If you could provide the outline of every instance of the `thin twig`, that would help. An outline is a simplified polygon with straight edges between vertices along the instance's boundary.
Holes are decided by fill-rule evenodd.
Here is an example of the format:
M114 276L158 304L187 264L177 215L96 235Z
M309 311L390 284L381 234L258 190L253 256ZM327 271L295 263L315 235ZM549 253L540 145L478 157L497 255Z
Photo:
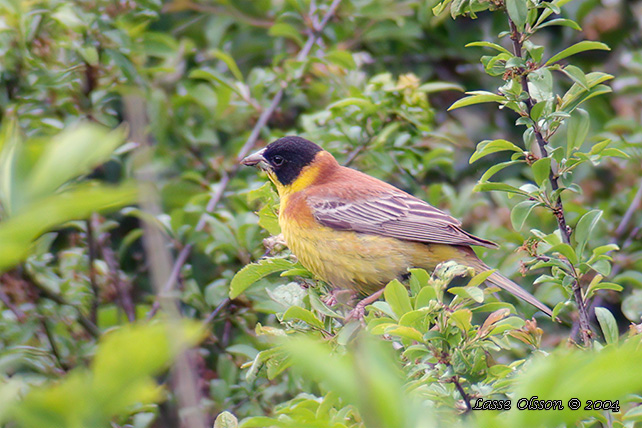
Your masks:
M355 149L351 152L346 160L342 165L348 167L369 144L373 141L373 137L369 137L365 142L361 144Z
M231 298L225 298L208 316L203 322L206 325L212 322L217 315L231 302Z
M90 287L92 291L92 297L90 311L90 319L95 324L97 319L97 315L99 302L99 288L96 281L96 274L94 264L96 257L96 247L94 238L93 215L88 219L86 221L86 230L89 264L89 271Z
M26 319L26 314L18 307L12 303L8 295L0 288L0 301L12 312L13 312L19 322L24 322Z
M267 109L262 112L251 133L247 140L237 155L237 161L228 173L224 173L215 193L211 197L206 206L205 211L196 225L195 232L201 232L207 223L208 216L216 207L220 201L225 190L231 179L236 175L240 168L239 162L254 148L258 141L261 132L279 105L284 94L284 89L287 82L283 82L280 89L276 93ZM310 53L313 47L319 38L322 31L336 12L341 0L334 0L316 29L310 29L308 38L305 44L297 56L297 61L304 61ZM191 243L184 246L178 255L159 297L166 295L171 292L180 274L182 267L187 260L193 247ZM152 318L157 312L160 304L156 301L148 314L148 318Z
M99 241L100 245L99 246L103 258L109 269L109 275L117 292L120 304L129 322L134 322L136 319L136 315L135 306L131 297L129 287L120 279L120 267L117 259L110 245L110 236L108 233L104 233Z
M617 243L623 239L619 249L623 250L630 245L640 231L640 226L635 226L625 237L624 234L635 211L639 208L642 201L642 180L640 180L637 191L632 201L616 229L613 237L611 243ZM610 276L614 277L619 274L622 269L622 263L615 263Z
M56 343L51 331L44 317L41 317L40 320L41 325L50 345L51 349L57 363L60 367L65 372L69 370L69 366L63 362L62 358Z
M585 346L589 347L591 344L590 338L591 332L586 304L582 295L581 286L576 277L572 285L575 300L578 307L579 317L579 329L582 340ZM554 212L562 238L563 242L570 245L571 229L567 226L562 200L560 195L555 203ZM516 57L522 57L523 34L517 28L513 21L509 17L509 23L511 31L511 38L513 45L513 50ZM548 143L542 134L537 124L533 124L533 129L540 152L542 158L548 157L548 152L546 147ZM529 91L528 86L527 77L523 70L521 70L520 82L523 90L528 96L526 103L529 116L535 103ZM553 192L556 192L559 188L558 178L551 167L549 174L549 179Z
M615 235L618 240L621 237L625 231L635 211L639 208L642 201L642 179L638 185L638 189L632 201L627 210L622 218L620 223L615 231Z
M452 377L452 381L462 398L465 403L467 408L466 413L472 411L472 407L469 395L466 393L459 381L457 376Z
M30 281L30 284L37 288L45 298L47 298L61 305L69 306L73 308L77 311L77 321L90 335L97 339L100 335L100 332L97 326L90 319L85 316L79 308L69 302L62 296L48 289L35 281Z

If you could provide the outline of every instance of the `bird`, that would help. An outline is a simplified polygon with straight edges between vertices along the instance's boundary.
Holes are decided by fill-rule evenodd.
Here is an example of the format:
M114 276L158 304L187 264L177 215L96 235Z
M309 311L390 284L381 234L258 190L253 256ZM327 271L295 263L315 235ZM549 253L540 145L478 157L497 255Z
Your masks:
M279 197L279 223L286 244L304 267L316 276L336 289L349 291L367 297L361 300L347 318L363 318L365 306L378 299L389 282L407 276L409 268L421 268L431 271L440 263L451 260L473 269L477 274L491 269L480 260L471 247L478 246L493 248L499 247L496 243L475 236L463 229L460 221L420 199L390 184L354 169L340 165L333 155L316 144L300 136L285 136L272 142L262 149L242 159L240 164L257 167L264 171L276 187ZM495 270L486 280L531 304L551 317L551 310L530 293Z

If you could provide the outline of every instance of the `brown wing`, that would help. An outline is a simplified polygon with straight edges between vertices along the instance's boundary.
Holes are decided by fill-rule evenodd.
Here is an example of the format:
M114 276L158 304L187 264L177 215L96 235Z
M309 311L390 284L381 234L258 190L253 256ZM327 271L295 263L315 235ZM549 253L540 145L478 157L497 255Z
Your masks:
M354 201L349 201L337 195L325 195L321 197L309 196L307 200L314 216L319 223L338 230L349 230L358 232L376 234L406 240L453 245L478 245L488 247L498 247L495 243L476 237L461 229L459 221L421 200L401 191L389 191L376 195L369 195L365 198Z

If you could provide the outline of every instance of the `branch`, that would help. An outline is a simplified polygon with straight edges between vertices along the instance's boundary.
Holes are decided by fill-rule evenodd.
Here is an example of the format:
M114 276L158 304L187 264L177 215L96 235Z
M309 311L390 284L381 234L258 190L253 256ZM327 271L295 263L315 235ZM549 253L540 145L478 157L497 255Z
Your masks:
M46 321L45 317L41 315L40 320L41 325L51 347L52 352L55 358L55 360L61 369L66 372L71 368L63 361L57 346L52 333Z
M642 179L638 185L638 189L630 205L622 218L620 223L615 231L616 240L617 239L621 238L625 231L635 211L639 208L642 201Z
M131 297L129 287L120 279L120 267L117 259L110 245L110 235L106 231L99 240L99 249L100 247L102 257L109 268L109 276L115 287L118 295L118 299L123 310L129 322L134 322L136 319L136 315L135 306Z
M73 308L77 311L77 321L92 337L97 338L100 336L100 332L97 326L89 319L85 316L79 308L69 302L62 296L48 289L35 281L30 281L30 284L39 290L45 298L47 298L61 305L69 306Z
M17 321L21 323L26 321L27 318L25 313L17 306L12 303L8 295L0 288L0 301L12 312L13 312L17 319Z
M250 153L258 141L261 131L266 125L281 101L288 82L282 82L281 87L274 96L268 108L262 112L249 137L239 152L235 163L229 172L224 172L217 189L208 202L205 209L196 226L195 233L203 230L207 222L208 214L214 211L231 179L237 174L240 168L239 162ZM306 59L319 38L321 33L336 12L341 0L334 0L319 24L309 29L308 39L296 58L299 62ZM189 243L183 247L176 259L159 298L171 292L180 274L182 268L190 254L194 244ZM148 318L152 318L157 312L160 307L158 299L148 314Z
M579 329L582 340L585 346L589 347L591 344L590 338L591 332L587 308L583 298L579 282L575 276L572 286L575 300L578 306L579 318ZM563 242L570 245L571 229L566 222L563 204L560 194L557 199L553 212L557 220ZM516 57L522 58L523 34L519 32L513 21L509 17L509 23L511 31L511 38L513 45L513 50ZM533 129L540 152L542 158L548 157L548 152L546 147L548 142L543 136L541 131L537 124L533 124ZM529 116L535 103L529 92L527 77L522 68L520 79L522 89L528 96L526 103ZM549 179L553 193L559 189L558 177L551 168L549 172Z
M203 322L206 325L213 321L216 316L231 302L231 298L225 298L208 316Z
M466 393L459 381L457 376L454 376L451 380L460 394L467 408L466 413L472 411L472 407L469 395Z
M95 325L97 318L97 314L99 302L99 288L96 281L96 274L94 264L96 257L96 247L94 238L93 215L88 219L86 221L86 230L89 264L89 273L90 285L92 292L92 296L90 312L90 319Z

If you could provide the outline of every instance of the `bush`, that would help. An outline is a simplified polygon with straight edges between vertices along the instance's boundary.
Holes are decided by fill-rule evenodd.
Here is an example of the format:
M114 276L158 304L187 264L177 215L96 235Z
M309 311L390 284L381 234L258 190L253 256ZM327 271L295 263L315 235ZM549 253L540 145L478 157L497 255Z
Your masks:
M1 3L0 73L0 423L9 427L135 426L296 427L559 426L634 426L639 419L639 378L642 269L639 207L642 200L640 98L639 2L507 0L392 0L153 2L71 2L46 0ZM303 135L321 145L343 163L391 183L462 220L465 230L500 243L500 250L479 250L477 255L554 308L553 320L504 292L484 286L485 274L468 277L468 269L448 261L432 272L410 269L408 282L389 282L382 299L367 307L364 323L344 320L351 307L341 293L335 306L326 304L330 289L299 264L279 237L278 197L265 177L237 163L249 152L287 134ZM560 400L561 411L520 410L540 400ZM473 407L504 406L510 401L510 411L476 411Z

